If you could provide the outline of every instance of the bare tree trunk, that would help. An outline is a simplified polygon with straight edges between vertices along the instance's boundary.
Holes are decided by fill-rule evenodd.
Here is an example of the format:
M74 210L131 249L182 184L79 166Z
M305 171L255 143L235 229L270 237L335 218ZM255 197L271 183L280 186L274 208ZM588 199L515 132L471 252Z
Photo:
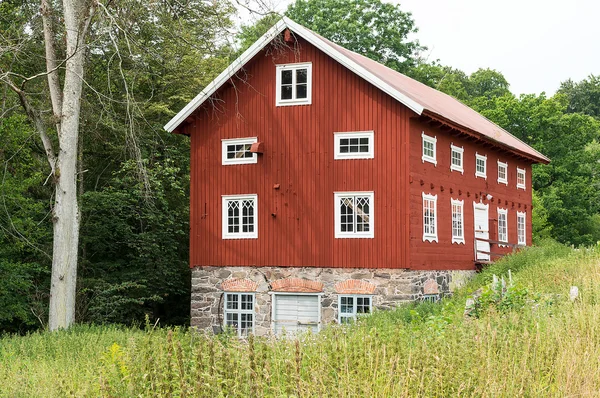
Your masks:
M63 7L66 36L66 53L67 57L64 86L62 94L62 109L60 114L59 149L55 177L56 188L53 220L54 224L53 259L51 281L49 317L49 330L68 328L75 320L76 288L80 218L77 194L77 167L79 124L85 56L83 47L91 16L84 0L63 0Z

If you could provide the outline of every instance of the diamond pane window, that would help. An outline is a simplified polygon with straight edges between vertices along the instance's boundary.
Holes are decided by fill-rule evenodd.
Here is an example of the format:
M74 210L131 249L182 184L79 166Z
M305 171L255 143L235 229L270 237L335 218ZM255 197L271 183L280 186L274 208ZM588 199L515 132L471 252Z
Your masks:
M357 193L336 193L334 196L335 214L335 238L374 238L373 227L373 192L359 192Z
M257 195L237 195L233 196L223 196L223 239L233 239L254 238L258 238L257 229Z
M225 294L225 305L224 314L225 326L235 331L239 337L246 336L254 331L254 294L250 293L229 293L229 292Z
M257 143L257 137L251 137L253 138L231 139L222 140L222 164L227 165L242 164L257 163L257 154L252 152L251 151L252 144Z
M360 315L370 314L372 311L372 296L360 295L340 295L338 298L339 311L338 312L338 321L342 324L353 323Z
M312 63L302 63L300 64L277 65L277 81L276 106L311 104L311 87Z

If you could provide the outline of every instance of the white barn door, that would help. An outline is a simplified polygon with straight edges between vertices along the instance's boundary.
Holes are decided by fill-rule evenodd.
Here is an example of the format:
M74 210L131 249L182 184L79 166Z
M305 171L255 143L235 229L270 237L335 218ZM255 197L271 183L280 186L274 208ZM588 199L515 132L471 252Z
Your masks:
M275 334L281 334L285 328L286 333L292 334L308 330L315 332L319 331L320 315L320 296L312 294L273 294L273 305L272 312L273 330Z
M488 204L478 203L474 202L474 228L475 238L489 239L489 216L488 212L489 206ZM487 254L479 253L479 251L490 252L490 244L491 243L477 240L475 246L477 251L476 258L478 260L490 261L490 256Z

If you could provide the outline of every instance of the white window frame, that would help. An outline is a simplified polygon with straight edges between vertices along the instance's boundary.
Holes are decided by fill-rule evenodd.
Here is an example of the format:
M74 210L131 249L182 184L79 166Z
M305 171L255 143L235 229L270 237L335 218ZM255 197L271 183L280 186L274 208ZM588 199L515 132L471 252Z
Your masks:
M258 194L248 194L246 195L222 195L222 239L258 239ZM243 200L254 200L254 232L241 232L242 228L242 221L241 204L240 207L240 214L239 216L240 220L239 224L240 228L240 232L234 233L228 232L228 203L231 201L237 201L241 202Z
M462 174L464 174L464 147L460 147L456 146L453 143L449 146L451 147L451 151L450 166L451 171L457 171L461 173ZM456 153L460 154L460 165L455 165L453 162L454 156L453 158L454 153Z
M334 132L334 159L370 159L374 158L374 131L358 131L356 132ZM343 153L340 151L342 139L357 139L355 138L361 139L368 138L368 152L351 152Z
M334 192L334 212L335 238L374 238L374 191L367 191L365 192ZM356 230L356 213L353 213L354 227L352 232L341 231L341 218L340 199L344 197L349 197L349 196L353 197L360 196L369 198L369 208L370 212L369 217L369 231L365 232L364 231L358 232Z
M276 65L276 106L310 105L312 102L312 63L308 62L309 63L297 63ZM307 98L297 99L296 96L296 75L295 71L299 69L307 69ZM292 99L281 99L281 73L286 70L293 70L292 84L293 88L292 93Z
M502 162L499 160L497 161L498 167L498 178L497 182L500 184L501 183L507 185L508 185L508 163L506 162ZM501 178L500 173L500 169L503 168L504 170L504 178Z
M423 241L438 242L438 224L437 219L438 221L437 200L437 195L425 194L423 191L422 196L423 199L422 204L422 209L423 231ZM425 201L433 201L434 207L434 214L433 221L434 233L426 233L425 228Z
M487 156L485 155L481 155L478 153L476 153L475 175L476 179L478 177L482 178L487 179ZM481 159L484 163L484 170L483 172L479 172L477 166L477 161Z
M497 209L498 217L498 241L506 243L508 243L508 209L499 208ZM500 220L502 214L503 215L505 220L504 231L501 230L501 224ZM503 246L505 245L501 245L499 246Z
M521 189L526 190L526 169L517 167L517 172L516 185L517 189ZM520 184L519 181L519 174L522 173L523 177L523 184Z
M253 153L251 158L240 158L228 159L227 156L228 151L227 148L230 145L245 145L257 143L258 140L257 137L248 137L250 138L228 139L222 139L222 165L252 164L257 163L257 153Z
M422 163L427 162L432 163L437 166L437 154L436 156L437 150L437 136L433 136L426 135L423 130L421 137L422 135ZM433 157L430 156L425 154L425 142L431 143L433 146Z
M517 229L518 245L526 245L527 238L526 233L526 223L527 221L526 212L521 212L517 211ZM519 227L520 223L519 219L522 218L522 235L520 232ZM523 239L520 238L522 237Z
M243 337L249 334L254 334L256 321L256 317L255 310L256 300L255 293L249 292L233 292L225 291L224 294L223 328L232 327L227 324L228 320L228 314L238 314L238 323L236 332L238 337ZM248 315L252 315L252 328L244 333L241 325L242 319L241 321L242 315ZM252 296L252 310L247 310L241 309L242 295ZM229 297L231 295L235 295L238 299L238 309L228 309Z
M465 244L465 236L464 213L464 200L459 200L451 198L451 218L452 226L451 224L452 235L452 239L451 243L461 244ZM455 235L454 220L454 214L455 216L454 207L459 205L460 209L460 216L461 230L460 228L461 235Z
M342 318L351 319L354 323L358 317L367 315L372 314L373 308L373 295L349 294L338 294L338 323L343 324L351 322L342 322ZM369 313L357 313L357 304L358 298L365 298L369 299ZM342 313L342 298L353 298L352 313Z

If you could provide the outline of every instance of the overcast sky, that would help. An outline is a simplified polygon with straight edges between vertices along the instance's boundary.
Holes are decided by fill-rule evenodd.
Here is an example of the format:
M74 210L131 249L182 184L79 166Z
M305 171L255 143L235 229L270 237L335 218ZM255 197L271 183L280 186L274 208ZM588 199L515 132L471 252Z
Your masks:
M600 75L600 1L588 0L506 0L500 1L476 0L389 0L400 5L403 11L411 12L419 31L415 36L421 43L429 48L429 60L439 59L442 63L462 70L469 74L483 67L493 68L504 74L511 86L511 91L516 94L545 92L553 95L561 82L569 78L578 81L591 74ZM291 0L269 0L280 11L284 11Z

